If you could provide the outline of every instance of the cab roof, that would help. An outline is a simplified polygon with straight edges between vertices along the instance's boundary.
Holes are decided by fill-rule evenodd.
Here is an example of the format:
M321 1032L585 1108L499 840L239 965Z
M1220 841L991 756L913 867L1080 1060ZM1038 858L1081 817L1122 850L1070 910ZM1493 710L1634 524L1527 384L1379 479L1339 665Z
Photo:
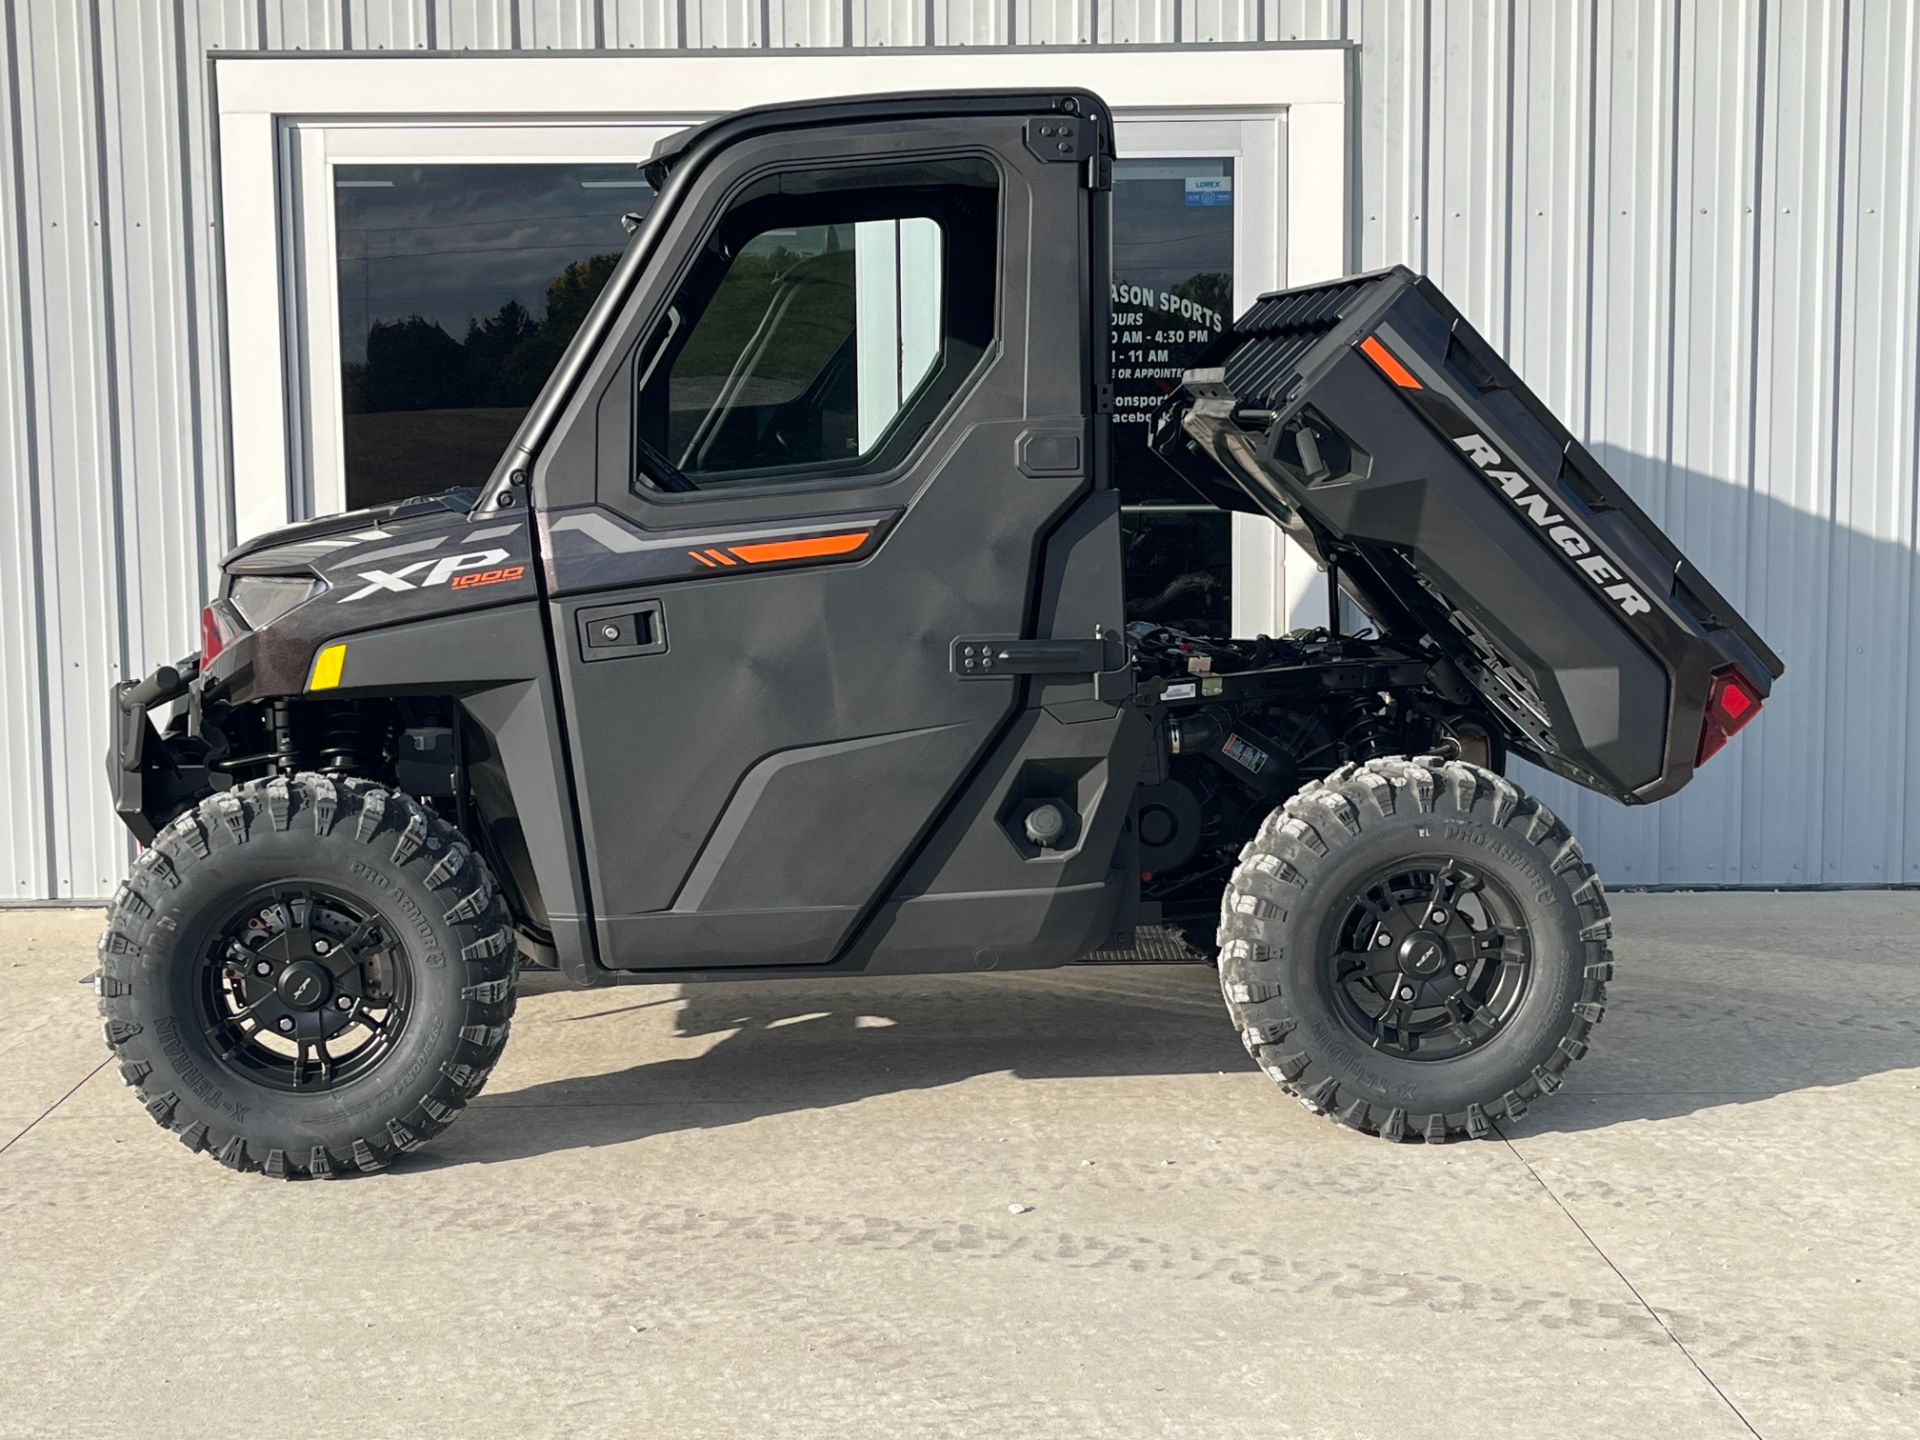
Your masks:
M1102 98L1084 89L1035 90L1031 88L944 92L905 92L808 100L745 109L669 134L657 142L643 171L657 190L669 172L688 155L754 134L834 124L852 124L985 114L1066 113L1104 119L1102 149L1111 150L1111 126L1108 108Z

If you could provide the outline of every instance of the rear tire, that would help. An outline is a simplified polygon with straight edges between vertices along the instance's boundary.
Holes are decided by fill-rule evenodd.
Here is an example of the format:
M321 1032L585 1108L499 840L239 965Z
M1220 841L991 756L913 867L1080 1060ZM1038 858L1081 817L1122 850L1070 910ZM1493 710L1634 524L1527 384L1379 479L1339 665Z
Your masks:
M296 1178L378 1169L442 1131L480 1090L504 1045L514 1004L516 950L506 908L484 863L445 821L407 797L367 781L306 774L247 784L208 798L169 824L139 857L108 910L97 983L106 1036L124 1079L156 1122L232 1169Z
M1587 1033L1601 1018L1611 963L1608 913L1601 883L1565 827L1551 812L1500 776L1458 760L1392 758L1349 765L1304 788L1269 818L1245 849L1223 900L1219 967L1223 993L1249 1053L1281 1087L1311 1109L1358 1130L1392 1139L1490 1137L1497 1119L1517 1119L1535 1099L1559 1089L1564 1070L1587 1051Z

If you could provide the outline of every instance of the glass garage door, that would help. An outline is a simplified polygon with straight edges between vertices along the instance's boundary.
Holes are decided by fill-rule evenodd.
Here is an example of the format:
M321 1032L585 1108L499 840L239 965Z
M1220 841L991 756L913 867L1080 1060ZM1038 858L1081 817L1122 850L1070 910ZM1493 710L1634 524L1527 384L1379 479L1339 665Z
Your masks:
M1116 414L1115 473L1122 493L1129 617L1202 632L1247 634L1276 629L1270 557L1276 533L1266 520L1231 515L1204 504L1145 447L1152 421L1182 373L1257 294L1279 285L1280 198L1277 119L1120 122L1114 184L1114 281L1112 335Z

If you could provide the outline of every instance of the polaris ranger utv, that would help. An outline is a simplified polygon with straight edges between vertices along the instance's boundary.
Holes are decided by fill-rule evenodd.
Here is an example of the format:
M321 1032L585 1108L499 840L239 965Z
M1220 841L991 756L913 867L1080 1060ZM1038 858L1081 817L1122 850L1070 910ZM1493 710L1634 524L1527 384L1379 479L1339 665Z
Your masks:
M107 1041L153 1119L233 1168L302 1177L376 1168L440 1132L480 1089L506 1040L521 965L552 967L577 984L1038 967L1199 947L1215 959L1228 1012L1257 1062L1308 1107L1388 1139L1482 1135L1556 1086L1600 1017L1610 965L1604 891L1563 824L1501 774L1515 754L1629 804L1669 796L1762 704L1782 665L1430 284L1399 270L1269 295L1232 326L1166 404L1153 447L1202 498L1274 519L1319 560L1366 624L1248 639L1129 623L1110 449L1111 116L1084 91L867 98L742 112L665 141L647 169L659 197L485 488L292 525L230 553L195 656L113 690L117 810L145 847L110 907L98 980ZM921 256L912 289L870 283L873 246Z

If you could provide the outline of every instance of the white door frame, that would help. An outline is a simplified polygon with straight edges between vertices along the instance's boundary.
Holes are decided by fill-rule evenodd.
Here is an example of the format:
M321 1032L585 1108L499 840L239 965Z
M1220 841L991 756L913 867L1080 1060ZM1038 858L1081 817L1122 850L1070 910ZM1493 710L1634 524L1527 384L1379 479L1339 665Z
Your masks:
M229 424L236 536L284 525L307 508L309 382L289 371L289 345L308 303L296 257L308 221L292 208L285 178L317 133L311 122L524 127L551 121L605 127L693 123L715 114L714 97L725 96L728 108L853 94L1021 87L1091 89L1107 100L1118 120L1258 115L1279 117L1287 191L1312 203L1284 203L1283 280L1295 284L1336 277L1346 270L1349 155L1349 44L1287 46L829 52L794 51L475 55L215 56L213 60ZM1282 613L1315 588L1277 573L1270 589ZM1249 553L1249 580L1259 574L1259 558Z

